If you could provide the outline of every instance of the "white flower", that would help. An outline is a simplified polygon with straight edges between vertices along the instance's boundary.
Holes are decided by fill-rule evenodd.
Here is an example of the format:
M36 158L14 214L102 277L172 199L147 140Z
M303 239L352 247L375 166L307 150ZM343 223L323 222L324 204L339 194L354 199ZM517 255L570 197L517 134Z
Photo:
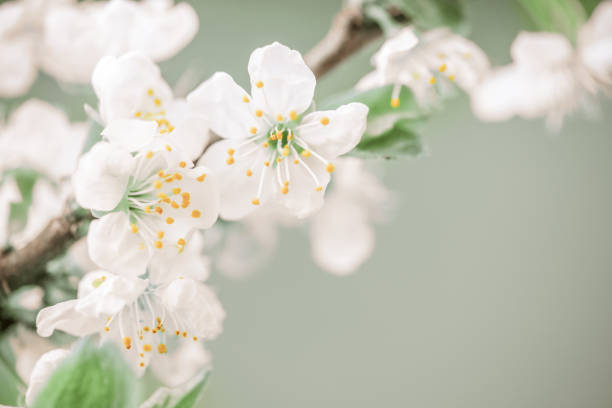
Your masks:
M577 49L575 52L567 38L560 34L544 32L531 33L522 31L516 38L511 46L512 64L495 69L472 93L472 108L478 118L485 121L503 121L515 116L526 118L546 117L548 126L556 130L561 126L564 116L579 107L588 108L591 99L601 87L609 87L612 83L612 1L607 1L600 4L595 10L589 21L581 27L578 37Z
M79 282L78 299L66 301L41 310L37 318L37 333L44 337L49 336L57 329L75 336L85 336L96 333L100 333L109 340L121 343L128 359L133 362L138 372L142 373L154 353L165 354L172 339L186 340L213 339L221 333L225 313L215 293L201 282L185 277L167 280L153 281L117 275L103 271L96 271L88 274Z
M100 142L81 158L78 168L72 179L77 201L82 207L91 209L101 218L91 223L88 236L88 243L91 259L100 266L114 272L120 270L135 277L144 273L148 262L155 252L170 247L175 255L183 252L191 230L210 227L217 220L219 201L215 178L203 167L195 167L169 144L154 146L133 156L126 150L109 142ZM148 137L147 133L158 132L153 122L137 121L138 126L116 126L114 121L104 130L104 134L114 138L114 133L131 132L133 138Z
M158 133L145 134L149 138L134 138L130 132L109 135L111 142L120 144L130 151L139 150L151 142L154 137L165 137L187 154L192 159L199 157L209 138L209 132L205 121L201 118L189 114L185 99L175 99L170 88L163 79L159 68L150 58L138 51L118 57L109 56L102 58L96 66L92 76L92 84L99 101L100 116L105 124L120 123L128 130L128 122L146 120L156 122Z
M463 37L453 33L448 28L440 28L429 31L418 37L412 28L408 27L401 30L386 41L381 48L372 58L372 62L376 69L361 80L356 87L363 90L379 87L390 84L394 84L391 103L391 107L398 107L400 103L399 97L402 85L411 89L420 103L425 104L430 103L436 99L435 83L442 87L448 87L449 81L454 82L464 90L469 91L478 83L480 79L489 69L489 63L485 54L477 45Z
M68 350L62 349L54 349L43 354L34 366L28 385L25 398L26 406L32 406L34 403L38 395L45 387L51 376L64 361L70 353Z
M96 64L101 57L108 55L120 55L129 51L141 51L156 61L162 61L172 57L192 40L198 29L198 20L197 15L191 6L184 2L174 5L172 0L147 0L139 2L128 0L112 0L108 2L84 2L53 8L47 13L44 23L42 67L48 73L65 82L74 83L87 83Z
M334 179L333 189L326 200L325 205L312 217L311 234L311 248L313 259L322 269L337 275L346 275L354 272L373 254L375 239L375 233L373 223L382 219L390 206L391 194L375 175L369 171L362 160L355 158L347 158L338 163L339 177Z
M65 113L48 103L35 99L30 99L24 103L10 115L8 122L4 127L0 128L0 171L13 168L25 167L32 168L56 181L68 176L74 172L87 135L87 126L85 122L75 123L70 123Z
M332 162L335 158L352 150L360 140L366 126L367 107L359 103L344 105L335 110L314 112L300 116L311 106L316 80L298 52L278 43L272 44L255 50L251 55L248 66L251 83L251 95L238 86L227 73L216 73L188 96L187 101L194 112L200 113L208 119L211 129L225 139L212 145L205 153L200 162L219 172L221 197L221 217L228 219L238 219L244 217L259 206L271 201L277 201L298 216L303 217L320 207L323 201L323 192L334 169Z

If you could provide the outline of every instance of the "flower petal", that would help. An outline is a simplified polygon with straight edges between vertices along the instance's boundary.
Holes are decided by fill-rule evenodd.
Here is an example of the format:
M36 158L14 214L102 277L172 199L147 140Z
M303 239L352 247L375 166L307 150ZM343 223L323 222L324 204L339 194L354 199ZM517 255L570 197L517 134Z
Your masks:
M204 243L202 235L198 230L186 237L186 245L183 251L178 255L174 249L165 247L161 250L156 252L149 265L148 269L150 281L154 284L158 284L167 283L182 276L191 278L198 281L205 281L208 277L210 273L210 263L208 257L203 255Z
M28 386L25 397L26 406L32 407L38 395L46 386L48 381L52 375L68 356L70 352L64 349L54 349L42 355L36 363L32 371L28 384Z
M94 262L104 269L128 277L135 277L145 273L148 261L152 255L149 248L145 246L143 240L139 234L131 233L130 224L127 214L120 212L116 212L106 215L98 220L94 220L90 225L88 236L89 255Z
M108 141L129 151L134 152L139 150L150 144L154 137L158 134L157 129L157 125L153 122L134 119L118 119L110 122L102 132L102 134Z
M171 89L163 79L159 67L148 57L144 54L139 52L131 52L120 57L107 56L101 59L96 66L92 76L92 84L99 100L99 107L101 115L105 123L118 119L130 119L136 116L143 118L147 115L166 109L173 102L173 95Z
M10 97L17 97L27 92L36 79L37 73L37 68L34 47L34 43L30 37L25 36L0 41L0 53L3 57L0 60L0 96L5 98Z
M128 151L106 142L99 142L88 152L81 157L78 167L72 178L73 185L77 202L83 207L103 211L109 211L116 207L121 200L126 190L134 165L134 160Z
M573 50L570 42L566 37L558 33L540 32L520 32L511 45L511 54L515 63L545 70L564 64L568 64L573 57Z
M217 72L211 78L204 82L187 96L187 102L194 113L201 115L208 120L211 129L223 138L232 139L243 139L250 136L250 128L261 129L260 120L255 116L250 97L227 73Z
M98 319L106 318L114 315L133 302L143 293L147 285L147 281L136 278L128 278L110 273L105 273L89 283L94 288L86 295L79 298L74 310L88 317L94 317ZM86 293L82 289L81 294ZM89 279L85 281L88 283Z
M254 50L249 60L248 69L251 81L251 92L254 98L264 106L264 111L273 117L280 114L286 117L290 116L291 111L301 114L309 107L313 99L316 82L315 76L305 63L300 53L276 42Z
M85 336L102 330L104 324L104 320L84 315L75 310L79 300L68 300L43 309L38 314L36 322L37 332L41 337L47 337L51 335L54 330L60 330L75 336Z
M165 307L169 309L170 313L175 313L181 316L183 322L186 326L189 333L199 337L211 339L214 338L222 332L222 323L225 317L225 313L216 295L210 288L203 284L194 280L187 278L175 280L169 284L162 294L162 301Z
M359 142L366 128L367 122L368 107L361 103L349 103L351 104L341 106L333 111L318 111L305 116L301 125L302 129L298 131L298 135L311 147L326 158L331 159L351 151Z

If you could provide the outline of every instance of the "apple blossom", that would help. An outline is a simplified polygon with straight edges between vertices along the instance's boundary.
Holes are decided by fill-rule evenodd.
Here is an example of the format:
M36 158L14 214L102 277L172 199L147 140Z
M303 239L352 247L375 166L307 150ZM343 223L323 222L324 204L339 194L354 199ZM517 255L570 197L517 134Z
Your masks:
M208 120L212 130L224 139L212 145L199 161L218 172L220 180L221 202L221 217L228 219L241 219L261 205L275 201L281 204L299 217L304 217L320 207L323 201L323 192L334 169L333 160L353 149L358 143L365 130L368 107L359 103L351 103L329 111L317 111L301 116L311 106L316 82L314 75L297 52L276 42L270 45L256 49L251 55L248 66L251 83L250 95L234 82L228 74L219 71L188 95L187 100L194 113L200 114Z

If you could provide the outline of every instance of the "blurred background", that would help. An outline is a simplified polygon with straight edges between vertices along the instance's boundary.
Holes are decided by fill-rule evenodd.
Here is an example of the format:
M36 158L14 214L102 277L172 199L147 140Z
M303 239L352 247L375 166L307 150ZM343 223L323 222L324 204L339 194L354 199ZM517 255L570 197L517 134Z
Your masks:
M203 398L202 407L420 407L521 408L608 407L612 405L612 240L612 103L603 100L599 117L592 121L579 114L572 115L558 134L548 133L543 122L515 120L500 124L483 124L474 118L465 94L444 103L443 111L433 116L423 131L427 152L420 158L380 162L386 186L396 192L396 209L389 223L377 227L376 252L358 272L342 278L321 271L312 263L308 234L283 230L276 253L264 267L245 280L231 280L213 270L212 281L228 314L223 335L210 345L214 368ZM227 71L243 86L248 84L246 65L252 49L276 40L305 53L320 39L343 2L339 0L190 1L200 16L200 30L195 40L176 57L161 64L166 80L174 85L188 69L187 83L197 84L216 71ZM466 0L470 38L483 48L494 65L509 63L509 45L520 30L535 29L516 3L503 0ZM381 45L378 41L321 80L317 89L318 100L351 86L371 69L369 57ZM85 120L82 103L96 104L94 96L82 91L81 101L64 93L53 79L41 73L29 97L37 97L67 110L72 120ZM3 106L11 111L24 97Z

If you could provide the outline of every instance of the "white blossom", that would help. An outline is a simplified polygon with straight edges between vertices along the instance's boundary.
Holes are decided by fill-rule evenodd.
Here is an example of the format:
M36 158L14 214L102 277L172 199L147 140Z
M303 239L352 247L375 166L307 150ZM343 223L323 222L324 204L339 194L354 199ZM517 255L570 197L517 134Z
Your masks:
M100 266L113 272L120 271L136 276L143 274L149 261L156 251L170 250L176 255L183 253L192 230L209 227L217 220L219 203L217 187L214 176L204 167L196 167L176 149L158 139L159 142L133 156L120 146L103 141L97 144L81 158L78 168L72 179L77 201L82 207L91 209L100 219L91 222L88 237L89 254L92 260ZM144 121L129 122L138 126L124 126L112 121L103 133L111 139L124 132L131 132L132 138L147 138L158 130L155 123Z
M332 161L351 150L356 146L365 130L368 107L359 103L351 103L334 110L312 112L301 116L311 106L316 80L298 52L278 43L273 44L254 50L247 65L252 84L250 95L234 82L227 73L216 73L188 96L187 100L192 110L207 119L212 130L225 139L212 145L199 161L217 171L220 179L221 203L221 217L233 220L242 218L260 206L272 202L280 203L298 217L305 217L323 204L323 194L334 168Z
M53 373L55 372L68 356L70 352L64 349L54 349L43 354L36 363L32 371L25 397L26 406L32 406L40 392L44 389Z
M578 108L588 109L599 90L609 89L612 84L612 7L612 0L601 3L594 11L590 19L579 29L577 46L575 50L567 38L558 33L540 32L521 32L514 41L511 47L512 63L495 69L472 93L472 107L475 115L480 119L486 121L502 121L517 116L528 119L539 117L546 117L548 126L553 129L559 129L562 123L564 116Z
M428 31L418 36L411 27L405 27L387 40L371 60L376 70L365 76L355 88L363 90L385 86L390 84L394 85L391 102L391 107L397 107L401 104L399 98L402 85L410 88L419 102L423 104L429 104L437 100L437 91L444 91L448 88L450 83L455 83L464 90L469 92L489 69L489 62L483 51L475 44L469 40L452 32L446 28L440 28Z

